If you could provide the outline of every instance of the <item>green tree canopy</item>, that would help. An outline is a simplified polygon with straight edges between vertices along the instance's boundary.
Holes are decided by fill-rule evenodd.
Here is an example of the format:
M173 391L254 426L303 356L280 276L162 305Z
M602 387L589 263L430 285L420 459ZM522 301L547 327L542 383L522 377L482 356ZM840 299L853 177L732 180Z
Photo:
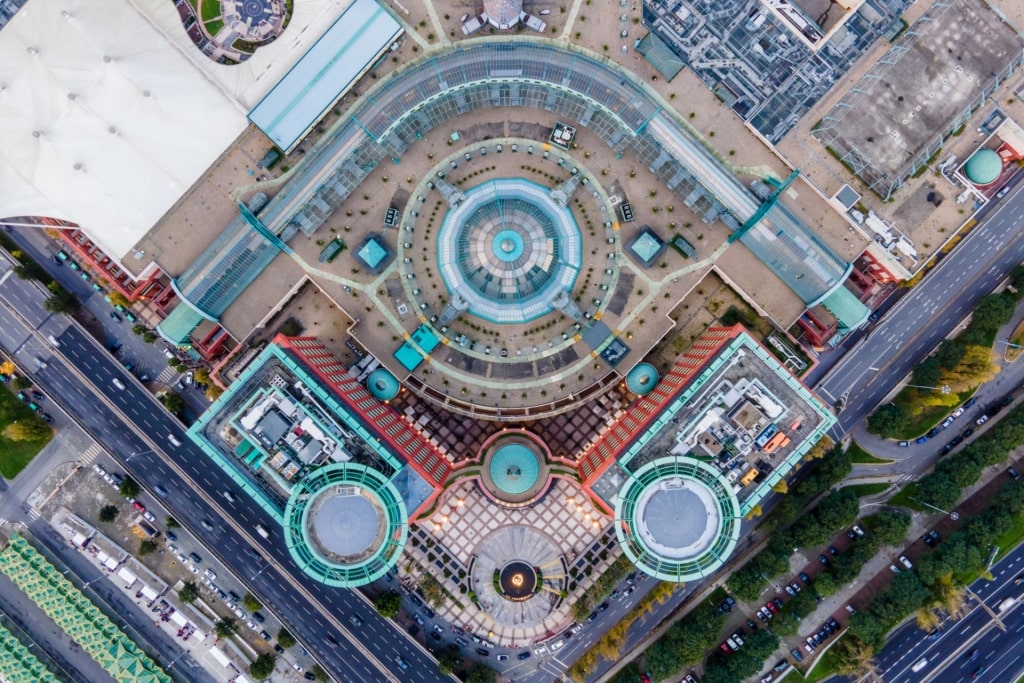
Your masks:
M871 529L882 544L893 546L899 545L905 538L912 520L909 514L901 510L887 508L882 510L871 519Z
M119 486L119 493L126 498L137 498L141 492L141 489L138 483L130 476L126 476Z
M193 603L199 596L199 589L196 583L192 581L186 581L178 592L178 598L182 603L189 604Z
M449 647L438 653L438 672L443 675L448 675L454 672L461 664L462 658L457 648L453 647Z
M3 429L3 433L7 438L13 441L40 441L49 437L52 433L51 427L41 419L34 415L24 419L13 422Z
M276 655L272 653L262 653L249 665L249 672L254 680L265 680L271 676L276 666Z
M289 631L282 627L277 634L277 641L280 646L285 649L293 647L296 643L296 639Z
M247 611L252 612L260 610L263 606L255 596L247 592L243 598L242 602L243 606Z
M374 604L375 608L380 615L386 618L392 618L396 616L401 608L402 603L400 594L395 591L387 591L375 597Z
M138 553L138 557L144 557L153 553L158 549L157 543L151 539L145 539L140 542Z
M225 617L218 620L214 625L214 631L217 637L223 639L235 634L238 627L235 618Z
M892 403L888 403L879 407L867 420L867 428L870 433L888 438L897 436L909 426L911 418L909 411L905 407Z
M176 392L168 391L161 396L161 401L167 410L173 414L177 415L183 412L186 407L186 403L183 397Z
M99 511L98 518L100 522L111 523L115 521L119 513L119 510L116 505L105 505Z
M49 312L57 314L64 314L69 315L74 313L80 308L80 302L73 294L65 289L57 283L53 282L48 287L52 294L44 301L44 308Z
M497 672L489 667L478 663L469 673L465 683L496 683L497 679Z

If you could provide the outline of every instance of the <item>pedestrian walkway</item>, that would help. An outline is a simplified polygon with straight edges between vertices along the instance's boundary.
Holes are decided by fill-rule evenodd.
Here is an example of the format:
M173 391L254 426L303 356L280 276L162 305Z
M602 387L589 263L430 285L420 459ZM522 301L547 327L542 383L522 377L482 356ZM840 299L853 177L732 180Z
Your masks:
M102 451L102 447L98 444L94 442L83 452L80 458L80 462L82 466L90 465Z

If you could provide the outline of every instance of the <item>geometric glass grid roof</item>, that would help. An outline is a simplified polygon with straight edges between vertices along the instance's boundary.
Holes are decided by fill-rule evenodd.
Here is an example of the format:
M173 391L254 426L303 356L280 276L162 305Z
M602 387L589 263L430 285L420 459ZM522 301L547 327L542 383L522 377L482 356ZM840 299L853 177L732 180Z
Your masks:
M571 290L582 263L581 235L570 210L552 201L546 188L523 179L503 178L490 181L465 191L466 199L447 212L437 237L438 267L449 292L458 292L468 303L468 312L496 323L523 323L552 311L551 301L558 293Z
M171 683L172 679L143 652L104 614L18 533L10 538L9 544L0 555L0 570L91 657L117 681L153 683Z
M724 477L711 466L692 458L685 457L657 459L646 464L629 478L619 495L615 511L617 537L626 555L642 571L661 580L683 582L707 576L722 566L737 545L742 518L739 502Z
M14 634L0 624L0 679L10 683L56 683L57 679L28 648L23 645Z

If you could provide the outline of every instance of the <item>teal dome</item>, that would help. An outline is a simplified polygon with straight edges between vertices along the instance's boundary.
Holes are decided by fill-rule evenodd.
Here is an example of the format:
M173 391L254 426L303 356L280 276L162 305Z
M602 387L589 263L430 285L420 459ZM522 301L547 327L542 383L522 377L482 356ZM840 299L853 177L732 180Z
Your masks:
M540 459L534 451L526 445L518 443L509 443L499 447L494 453L489 465L489 473L494 485L507 494L516 495L524 493L534 486L539 478L540 470Z
M987 185L995 181L999 176L1002 170L1002 162L998 154L990 149L980 149L968 159L964 167L964 173L969 180L978 185Z
M373 396L383 401L388 401L394 398L399 393L400 385L397 379L387 370L383 368L378 368L370 373L366 380L367 388Z
M655 367L648 363L638 363L626 376L626 383L628 390L634 394L642 396L647 394L653 390L657 384L659 377L658 373Z

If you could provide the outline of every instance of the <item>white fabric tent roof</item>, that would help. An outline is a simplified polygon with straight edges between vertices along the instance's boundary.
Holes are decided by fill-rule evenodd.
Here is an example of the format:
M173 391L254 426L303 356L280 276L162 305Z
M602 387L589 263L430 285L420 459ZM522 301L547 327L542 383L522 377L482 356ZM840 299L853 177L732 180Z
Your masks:
M78 223L111 257L122 259L246 127L246 112L304 52L352 0L304 0L295 3L294 17L282 36L241 65L227 66L212 62L189 41L173 3L166 0L31 0L0 32L0 217L47 216Z

